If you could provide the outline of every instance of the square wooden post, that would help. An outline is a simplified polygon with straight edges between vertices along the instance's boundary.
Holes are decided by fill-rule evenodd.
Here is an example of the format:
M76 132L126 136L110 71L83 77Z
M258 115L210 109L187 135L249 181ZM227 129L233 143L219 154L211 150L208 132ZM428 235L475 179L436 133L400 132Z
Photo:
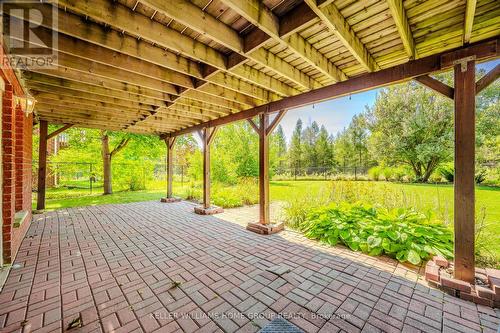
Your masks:
M203 146L203 208L207 210L210 206L210 154L209 133L209 129L204 127L203 132L202 144Z
M259 136L259 223L249 223L247 226L247 230L266 235L276 233L284 229L284 223L272 223L270 217L270 190L269 183L270 179L269 174L269 137L274 129L285 114L285 111L280 111L270 124L268 113L259 114L259 123L258 127L250 118L248 121Z
M181 200L181 199L173 196L173 150L176 139L176 137L172 137L167 139L166 137L165 142L167 146L167 196L161 199L161 202L177 202Z
M204 128L200 133L200 137L202 141L203 153L203 202L202 206L196 207L194 209L195 213L202 215L211 215L224 212L222 208L217 206L211 205L210 195L211 195L210 167L210 146L214 139L217 131L217 127L212 128Z
M44 120L40 120L39 137L39 152L38 175L37 200L37 210L41 210L45 209L46 180L47 149L48 123Z
M456 64L454 68L455 108L455 164L454 187L454 243L455 267L454 274L455 278L472 283L474 282L475 270L475 248L474 244L475 232L475 98L476 94L475 71L475 59L465 59L460 63Z
M172 194L173 192L172 188L173 176L173 148L171 144L171 140L170 137L167 141L167 198L172 198Z
M270 222L269 189L269 135L265 132L269 125L269 116L266 114L261 114L259 117L259 188L259 223L263 225L268 225Z

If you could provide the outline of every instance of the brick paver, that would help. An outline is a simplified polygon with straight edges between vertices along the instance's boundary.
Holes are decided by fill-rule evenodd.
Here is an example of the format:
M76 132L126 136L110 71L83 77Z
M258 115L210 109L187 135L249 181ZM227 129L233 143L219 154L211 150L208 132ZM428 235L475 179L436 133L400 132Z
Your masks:
M0 332L64 332L71 322L83 325L70 331L81 332L255 332L280 314L306 332L496 332L500 319L500 312L455 298L427 286L418 273L387 258L374 258L338 247L326 247L290 231L270 236L261 236L245 230L241 224L254 218L241 209L238 223L232 223L215 216L201 216L193 214L193 205L187 202L173 203L145 202L66 209L35 216L20 249L14 266L0 295ZM229 220L239 212L232 211L222 216ZM271 272L277 267L286 272L280 276Z

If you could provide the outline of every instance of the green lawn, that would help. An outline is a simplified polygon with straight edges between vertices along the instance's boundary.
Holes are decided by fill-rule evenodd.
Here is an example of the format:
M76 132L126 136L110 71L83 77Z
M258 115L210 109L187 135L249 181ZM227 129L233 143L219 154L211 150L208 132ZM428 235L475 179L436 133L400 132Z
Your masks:
M366 182L317 181L272 181L270 186L271 194L271 200L280 201L288 201L297 198L305 198L309 200L317 200L330 196L330 200L335 200L340 194L343 198L351 193L355 200L362 199L389 207L408 206L415 207L420 210L433 211L436 217L447 222L451 225L453 213L453 185L415 184L405 184L381 182ZM165 195L165 190L153 190L130 192L117 192L111 195L104 196L99 194L100 188L96 188L93 195L89 195L89 190L71 189L48 189L46 206L49 210L72 207L112 203L122 203L152 200L158 200ZM485 216L486 229L492 238L492 250L500 255L500 188L477 186L476 191L477 216ZM238 205L237 197L245 195L244 203L252 203L258 201L257 186L254 182L243 186L224 187L214 183L212 197L215 204L233 206ZM186 183L182 186L178 183L173 185L176 195L197 197L201 196L201 189L190 190L191 186Z

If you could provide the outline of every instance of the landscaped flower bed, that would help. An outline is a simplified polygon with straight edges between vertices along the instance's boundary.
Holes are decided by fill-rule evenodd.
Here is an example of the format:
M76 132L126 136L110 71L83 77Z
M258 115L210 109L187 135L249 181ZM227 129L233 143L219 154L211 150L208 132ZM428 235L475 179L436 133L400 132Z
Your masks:
M361 251L370 255L377 255L386 254L402 262L409 262L416 265L436 255L452 259L453 253L453 235L449 228L440 223L432 222L428 216L410 209L401 209L389 210L365 204L358 203L356 204L333 204L329 206L313 209L299 227L307 237L333 245L341 243L356 251Z

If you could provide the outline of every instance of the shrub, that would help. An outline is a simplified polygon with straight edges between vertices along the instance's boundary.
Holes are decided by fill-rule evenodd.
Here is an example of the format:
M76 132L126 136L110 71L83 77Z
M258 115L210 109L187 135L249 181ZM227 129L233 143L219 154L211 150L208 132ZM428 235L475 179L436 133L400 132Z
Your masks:
M387 181L391 180L392 177L394 172L393 173L393 168L389 167L386 167L382 168L381 172L384 177L385 180Z
M434 255L441 255L447 258L453 258L453 236L451 230L439 223L431 223L429 217L410 209L402 209L388 210L358 203L356 204L342 204L313 209L299 226L300 230L304 232L307 237L319 240L330 245L335 245L340 242L355 251L361 251L370 255L379 255L384 253L402 262L408 262L417 265Z
M399 182L403 181L404 177L411 172L406 168L401 166L398 167L396 167L392 168L392 179L398 182Z
M454 180L454 169L453 164L445 164L438 169L438 171L444 179L449 182L453 182Z
M377 166L373 167L368 170L368 174L369 178L376 181L380 180L381 170L382 169L380 166Z
M453 182L454 180L454 166L452 163L448 163L438 169L439 173L449 182ZM487 169L481 168L476 170L475 177L475 183L480 184L485 181L487 173Z

